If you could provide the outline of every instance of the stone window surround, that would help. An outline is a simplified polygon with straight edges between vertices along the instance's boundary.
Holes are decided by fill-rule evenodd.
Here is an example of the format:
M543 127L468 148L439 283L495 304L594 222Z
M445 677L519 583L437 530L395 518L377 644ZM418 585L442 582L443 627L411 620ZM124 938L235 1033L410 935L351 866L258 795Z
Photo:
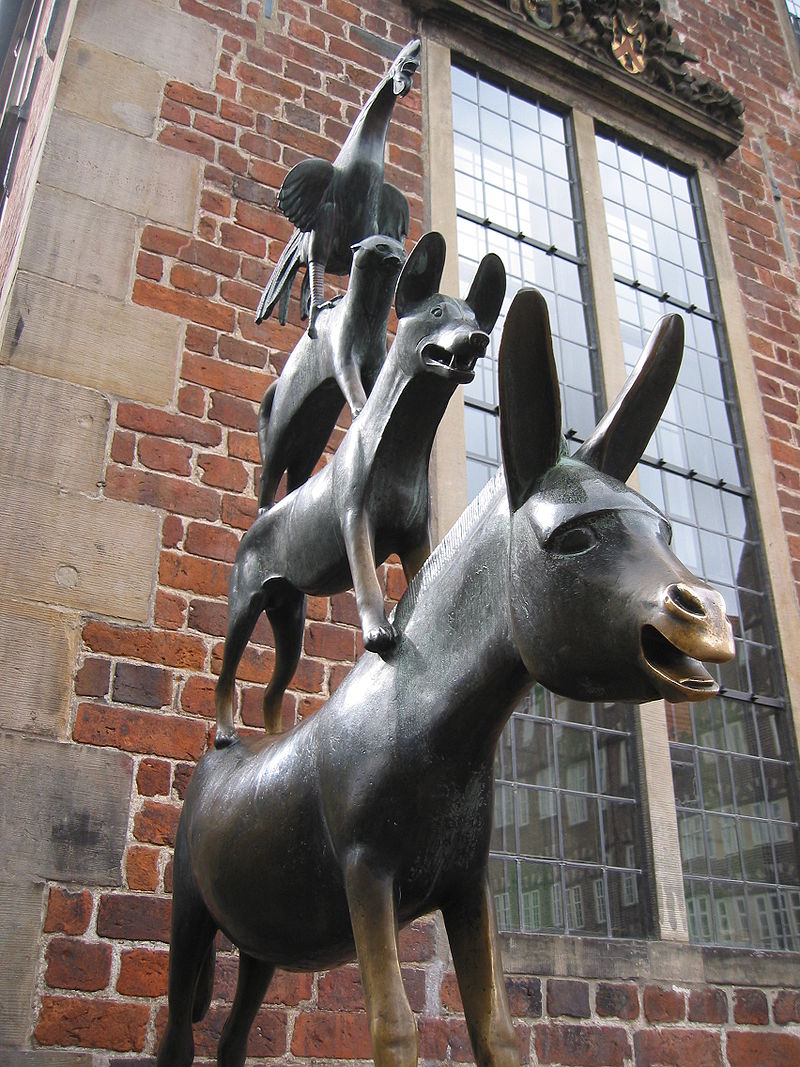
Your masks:
M598 307L617 307L595 143L595 120L695 168L707 225L739 404L739 412L753 478L753 497L759 520L780 645L783 649L796 743L800 741L800 676L793 666L800 655L800 619L758 384L750 353L747 329L716 182L705 154L638 115L558 85L556 92L533 63L526 64L488 43L480 44L448 27L423 23L423 106L427 226L443 233L449 246L442 291L458 292L457 247L450 70L452 53L474 61L487 70L502 71L511 82L571 109L580 184L583 192L587 246L593 303ZM631 975L631 958L639 960L641 971L680 981L737 981L743 953L752 958L754 950L708 948L688 944L688 930L664 704L658 701L641 706L639 717L641 788L653 889L654 941L643 942L573 938L518 934L503 936L505 962L510 971L606 977ZM466 505L466 468L462 395L457 392L442 424L431 464L434 536L440 539ZM616 314L597 320L598 351L606 398L615 396L625 381L620 330ZM753 984L773 984L779 959L796 961L796 953L757 953L766 963Z

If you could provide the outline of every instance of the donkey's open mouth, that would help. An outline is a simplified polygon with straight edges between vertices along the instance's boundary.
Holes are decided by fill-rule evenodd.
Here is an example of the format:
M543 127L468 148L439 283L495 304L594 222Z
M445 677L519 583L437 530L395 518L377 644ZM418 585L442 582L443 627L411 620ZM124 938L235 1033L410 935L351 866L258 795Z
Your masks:
M714 696L719 690L719 684L710 674L700 660L693 658L667 638L654 625L645 625L641 632L641 655L648 672L653 676L656 687L664 698L670 700L700 700Z

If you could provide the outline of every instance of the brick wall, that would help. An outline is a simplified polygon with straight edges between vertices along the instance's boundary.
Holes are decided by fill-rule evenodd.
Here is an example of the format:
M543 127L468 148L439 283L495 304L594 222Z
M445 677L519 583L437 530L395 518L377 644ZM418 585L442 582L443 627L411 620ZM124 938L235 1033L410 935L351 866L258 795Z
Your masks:
M172 849L182 797L195 762L209 743L226 615L227 580L239 537L254 517L258 470L256 406L301 333L295 301L289 325L254 324L253 313L263 284L291 229L275 209L275 192L290 166L311 154L333 159L365 96L391 56L415 31L409 10L403 3L279 0L275 20L247 0L87 2L80 3L61 91L59 120L73 138L87 120L80 71L112 69L125 83L129 107L91 115L98 157L116 174L120 128L142 158L166 160L180 178L174 191L159 169L159 209L138 198L131 207L127 186L96 206L104 234L122 210L135 219L113 299L98 322L103 372L74 364L66 380L101 392L108 406L96 485L79 490L91 503L85 526L94 532L96 505L118 501L126 522L153 530L152 570L142 577L143 598L123 610L100 605L105 577L88 600L56 601L75 623L66 657L70 696L56 733L60 748L119 756L125 784L119 804L128 804L127 834L117 859L118 877L45 876L43 930L36 950L29 1061L83 1067L89 1049L116 1066L150 1063L164 1022ZM789 74L769 5L717 2L700 17L690 4L673 11L692 49L752 106L742 150L717 168L774 454L786 528L800 573L800 442L797 438L797 169L800 158L795 85L783 92ZM750 988L729 980L661 981L642 965L642 979L576 978L510 975L509 992L525 1063L779 1067L800 1062L800 993L786 978L758 978ZM358 970L351 965L319 976L278 974L251 1035L250 1055L289 1062L370 1058ZM402 934L405 985L418 1022L423 1059L469 1061L472 1057L441 925L429 918ZM286 725L318 709L361 651L353 596L309 599L303 659L283 707ZM420 78L396 107L390 132L387 177L410 197L413 240L422 232L424 195ZM19 281L5 344L6 360L32 377L52 375L30 340L41 283L29 283L23 305ZM262 692L273 664L269 630L262 622L242 662L239 716L245 727L259 728ZM213 1006L197 1032L198 1063L211 1063L235 984L236 957L220 939ZM68 189L57 135L43 169L41 197L88 196L84 188ZM193 42L183 62L156 55L148 33L148 18ZM761 147L762 128L795 258L787 261ZM402 594L402 574L396 564L382 571L389 599ZM209 59L208 74L196 77L190 61L194 47ZM132 346L144 335L143 350L165 354L155 369ZM33 246L26 262L34 280L46 274ZM70 306L95 290L80 274ZM48 589L17 595L50 604ZM735 59L743 53L761 57L746 69ZM140 121L145 104L153 99L152 119ZM79 241L74 258L90 268Z

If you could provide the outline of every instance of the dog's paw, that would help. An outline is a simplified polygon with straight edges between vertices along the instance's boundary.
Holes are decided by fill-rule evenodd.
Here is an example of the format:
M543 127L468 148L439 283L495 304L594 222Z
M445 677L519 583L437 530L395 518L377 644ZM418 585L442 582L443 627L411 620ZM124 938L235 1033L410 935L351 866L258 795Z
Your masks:
M372 628L364 632L364 647L369 651L379 653L387 652L396 645L399 639L399 635L396 629L390 622L387 621L383 624Z

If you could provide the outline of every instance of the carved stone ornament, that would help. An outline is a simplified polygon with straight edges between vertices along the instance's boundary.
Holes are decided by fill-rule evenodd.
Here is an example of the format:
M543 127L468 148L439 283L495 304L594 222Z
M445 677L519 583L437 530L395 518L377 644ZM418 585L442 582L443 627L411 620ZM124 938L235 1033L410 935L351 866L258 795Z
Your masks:
M417 11L431 19L477 31L484 40L487 34L502 35L507 47L513 34L512 52L541 71L554 63L597 92L599 76L603 93L619 100L630 93L629 105L659 110L692 143L703 141L724 157L736 149L743 134L743 102L718 82L695 73L689 68L699 60L684 45L662 12L660 0L410 0ZM625 72L615 83L613 72Z

